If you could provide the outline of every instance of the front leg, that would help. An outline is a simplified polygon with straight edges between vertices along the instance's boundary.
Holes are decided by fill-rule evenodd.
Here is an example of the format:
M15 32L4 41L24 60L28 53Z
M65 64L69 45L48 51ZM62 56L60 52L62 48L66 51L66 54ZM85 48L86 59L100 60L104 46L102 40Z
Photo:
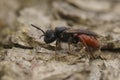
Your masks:
M61 42L58 38L56 41L56 45L55 50L58 51L56 50L61 49Z

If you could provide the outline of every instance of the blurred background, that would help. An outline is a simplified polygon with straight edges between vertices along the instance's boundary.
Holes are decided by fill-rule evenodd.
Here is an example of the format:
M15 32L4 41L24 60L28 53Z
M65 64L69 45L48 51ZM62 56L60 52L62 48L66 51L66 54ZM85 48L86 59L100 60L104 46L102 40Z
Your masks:
M120 49L120 0L9 0L11 1L5 0L0 0L0 80L119 80L120 78L120 55L116 54L113 58L113 55L109 54L105 58L109 59L108 61L100 60L95 60L95 62L91 62L90 64L88 59L84 59L84 63L80 63L76 64L78 61L79 63L79 57L77 57L70 55L59 55L57 61L55 60L51 60L55 56L52 54L52 56L47 54L50 53L54 53L55 52L42 47L44 46L37 46L37 48L40 52L41 53L48 53L46 54L38 54L37 53L38 57L35 56L36 51L32 48L36 47L36 44L43 45L41 44L45 42L43 40L39 39L41 32L31 26L31 24L33 24L45 30L49 29L53 29L57 26L65 26L75 29L73 28L89 29L104 37L102 39L107 36L107 37L108 38L104 40L109 41L111 44L115 46L111 48L115 48ZM102 42L103 45L108 42ZM68 65L72 63L76 63L71 65ZM54 42L52 45L55 46ZM112 53L110 52L105 52L107 53Z

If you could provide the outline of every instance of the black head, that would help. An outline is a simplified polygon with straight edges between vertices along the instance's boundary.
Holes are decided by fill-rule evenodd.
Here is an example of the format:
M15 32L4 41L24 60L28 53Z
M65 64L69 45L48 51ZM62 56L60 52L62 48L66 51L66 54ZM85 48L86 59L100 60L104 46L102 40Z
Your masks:
M47 30L44 35L44 41L47 43L51 43L55 41L56 39L55 32L52 30Z
M44 42L48 44L49 43L51 43L55 41L56 39L55 32L52 30L47 30L46 32L42 30L42 29L37 27L37 26L31 24L32 26L42 31L43 35L41 35L40 38L43 36L44 36Z

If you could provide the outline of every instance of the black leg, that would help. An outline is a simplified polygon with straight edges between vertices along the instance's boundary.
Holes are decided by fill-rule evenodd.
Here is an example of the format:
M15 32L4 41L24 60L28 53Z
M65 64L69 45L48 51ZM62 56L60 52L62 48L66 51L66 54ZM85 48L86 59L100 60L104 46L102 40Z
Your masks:
M68 50L71 51L70 46L70 45L72 42L72 38L71 36L68 40Z
M58 51L56 50L61 48L61 41L57 39L56 41L56 45L55 50Z

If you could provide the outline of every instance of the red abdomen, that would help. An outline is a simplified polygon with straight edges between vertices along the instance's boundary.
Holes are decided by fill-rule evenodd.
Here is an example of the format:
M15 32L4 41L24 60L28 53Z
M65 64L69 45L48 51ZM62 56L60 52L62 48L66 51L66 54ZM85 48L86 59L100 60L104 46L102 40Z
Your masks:
M82 42L83 40L85 44L90 47L95 48L99 48L100 46L99 42L95 37L82 34L77 36L82 40Z

